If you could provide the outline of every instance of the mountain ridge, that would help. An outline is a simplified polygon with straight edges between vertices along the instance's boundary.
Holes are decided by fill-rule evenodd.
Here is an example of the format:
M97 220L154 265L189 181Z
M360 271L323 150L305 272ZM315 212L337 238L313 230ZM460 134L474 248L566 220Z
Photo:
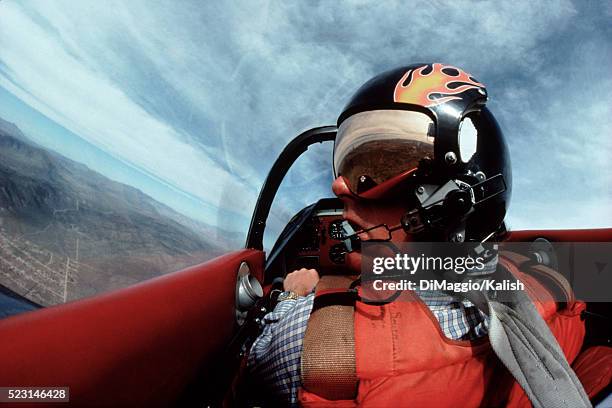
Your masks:
M123 286L202 262L239 246L235 235L222 231L213 235L215 227L190 219L132 187L109 179L84 165L38 145L27 138L16 125L0 119L0 235L0 283L36 302L48 305L93 294ZM28 278L28 270L21 265L22 261L29 264L32 277Z

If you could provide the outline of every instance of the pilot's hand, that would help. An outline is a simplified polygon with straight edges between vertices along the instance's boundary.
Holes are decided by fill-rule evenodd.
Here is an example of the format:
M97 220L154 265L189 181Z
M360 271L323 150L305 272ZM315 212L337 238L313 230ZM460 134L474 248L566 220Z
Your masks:
M307 269L303 268L292 272L285 277L283 284L284 290L294 292L300 296L305 296L311 293L317 284L320 278L318 272L314 269Z

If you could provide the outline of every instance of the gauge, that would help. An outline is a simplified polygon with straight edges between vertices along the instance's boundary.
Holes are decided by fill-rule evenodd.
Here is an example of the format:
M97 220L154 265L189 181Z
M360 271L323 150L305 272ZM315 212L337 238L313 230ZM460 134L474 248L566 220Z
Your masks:
M346 236L346 234L342 225L344 220L340 219L334 221L329 224L329 236L331 239L338 240L344 240Z
M336 264L344 264L345 262L345 256L347 252L347 250L345 245L341 243L342 244L337 244L331 247L329 251L329 257L332 262Z

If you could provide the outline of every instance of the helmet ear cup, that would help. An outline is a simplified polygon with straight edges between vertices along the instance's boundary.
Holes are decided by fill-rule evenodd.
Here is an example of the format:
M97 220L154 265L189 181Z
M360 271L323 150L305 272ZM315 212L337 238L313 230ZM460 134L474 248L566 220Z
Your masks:
M469 215L466 221L466 238L473 240L480 240L499 228L502 224L508 208L512 191L512 176L510 159L507 146L501 130L496 120L488 108L483 107L477 115L470 115L478 134L476 151L469 161L466 166L469 173L475 175L481 180L486 180L501 174L505 187L504 191L489 199L475 205L473 213Z

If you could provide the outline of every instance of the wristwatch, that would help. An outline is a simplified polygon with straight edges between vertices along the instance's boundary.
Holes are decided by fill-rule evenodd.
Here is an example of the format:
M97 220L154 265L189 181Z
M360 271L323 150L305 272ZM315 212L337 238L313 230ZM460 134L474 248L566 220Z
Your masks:
M279 302L287 300L297 300L299 297L300 296L296 293L292 291L284 291L278 295L277 300Z

